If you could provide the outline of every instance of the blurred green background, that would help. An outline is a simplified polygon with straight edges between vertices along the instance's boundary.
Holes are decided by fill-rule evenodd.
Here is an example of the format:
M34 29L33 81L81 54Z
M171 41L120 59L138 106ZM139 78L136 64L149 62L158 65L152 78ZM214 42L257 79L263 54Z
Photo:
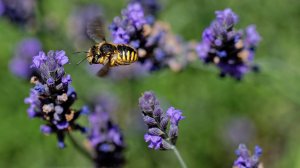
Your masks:
M163 9L159 14L159 19L170 23L172 30L187 40L200 40L203 29L209 25L214 16L214 10L222 10L229 7L239 15L240 21L237 28L243 28L250 24L256 24L257 28L263 39L258 48L255 61L261 66L261 74L247 74L242 82L238 82L230 78L220 79L217 75L218 71L214 67L202 65L200 61L190 66L182 72L176 73L169 70L159 71L139 80L130 80L112 81L91 76L85 69L84 65L78 66L71 64L67 66L66 70L73 78L73 84L78 94L79 100L75 105L79 108L88 99L92 92L109 93L118 97L119 101L115 119L124 131L127 148L126 153L127 163L126 167L180 167L173 152L149 150L142 137L146 130L141 120L137 105L139 96L146 90L153 90L162 102L164 109L171 105L182 110L186 119L181 122L177 147L189 167L212 168L231 167L236 157L234 151L240 143L245 143L252 151L255 144L259 145L265 150L261 159L266 168L300 168L300 147L298 143L300 139L300 115L299 111L300 103L300 71L299 67L300 39L300 0L198 0L162 0ZM25 31L5 19L0 18L0 82L1 86L0 103L0 167L28 167L32 168L49 167L92 167L91 163L83 157L73 148L67 139L67 149L61 150L56 147L56 139L55 135L45 136L39 132L39 125L43 122L37 119L29 119L26 112L28 106L24 104L24 98L29 95L29 90L32 86L26 81L16 77L9 72L8 64L13 55L16 44L23 38L36 36L34 31ZM44 51L61 49L66 50L73 63L80 59L71 53L75 50L70 46L71 41L66 40L67 21L73 9L79 5L88 4L92 2L101 5L108 24L126 6L127 2L123 0L104 0L92 1L84 0L63 1L42 0L43 16L39 15L41 21L47 16L51 18L51 22L56 25L52 33L39 34L38 38L43 42ZM83 115L80 122L86 124L86 119ZM79 133L75 133L78 138L82 137Z

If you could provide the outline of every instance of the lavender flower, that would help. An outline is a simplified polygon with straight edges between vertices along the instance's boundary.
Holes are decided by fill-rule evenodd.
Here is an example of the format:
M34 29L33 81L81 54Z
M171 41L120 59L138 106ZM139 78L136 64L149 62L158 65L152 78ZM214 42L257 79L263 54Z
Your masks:
M93 149L95 157L96 168L105 167L120 167L123 165L124 161L123 151L125 147L124 141L123 140L123 136L118 126L113 123L110 118L108 113L103 111L103 107L96 105L94 109L94 112L89 115L90 130L88 136L89 143Z
M142 111L143 118L145 123L148 127L148 133L146 133L144 137L145 141L149 143L148 147L157 150L164 150L173 149L176 143L178 136L178 125L180 120L184 119L181 111L176 109L173 107L169 108L165 114L160 106L159 102L153 92L146 91L143 96L139 98L139 105ZM169 130L167 128L169 124Z
M36 56L41 49L42 51L42 45L40 41L38 39L34 38L26 38L17 44L16 51L14 55L14 57L11 61L10 66L9 66L12 73L19 77L26 79L30 79L30 77L37 74L34 69L30 68L31 62L32 62L32 58L35 54Z
M138 3L133 3L128 5L126 9L122 10L122 17L116 17L113 22L110 26L109 28L110 28L114 43L120 44L124 43L128 43L132 45L137 48L140 47L141 40L143 37L143 31L142 33L143 28L146 23L143 10L141 5Z
M234 28L238 21L238 16L230 9L226 9L223 11L216 11L216 20L213 21L209 27L205 29L202 35L202 42L197 45L196 50L201 60L207 63L214 63L220 70L220 76L223 77L227 75L239 80L242 79L243 75L256 67L253 63L255 53L255 49L261 39L254 25L249 26L246 30L246 34L242 31L236 31Z
M236 151L236 155L238 156L237 160L235 160L234 164L234 168L258 168L259 164L259 159L262 154L262 149L258 146L255 147L255 150L253 155L251 157L250 153L247 148L246 145L242 144L240 144L238 149Z
M5 9L4 4L2 1L3 0L0 0L0 16L4 13Z
M34 0L1 0L0 5L0 16L1 14L1 13L11 21L14 23L20 24L22 25L30 23L35 19L35 13L36 1Z
M58 145L61 149L65 146L64 142L64 138L66 133L72 130L79 130L84 133L86 129L75 123L77 119L82 112L71 108L77 97L76 93L70 85L71 81L72 81L70 75L65 75L63 65L68 64L68 57L66 56L64 51L49 51L47 55L41 51L38 55L33 57L33 63L32 68L35 68L39 72L40 79L34 76L32 77L31 82L36 85L31 89L29 97L25 99L25 103L30 105L27 111L29 117L34 118L40 118L46 121L46 124L41 126L41 131L46 134L56 133L58 138Z
M150 65L149 71L159 70L164 67L168 67L169 66L172 70L177 71L181 69L186 64L185 49L181 46L185 46L183 42L176 36L172 34L170 30L168 25L162 22L155 21L154 16L151 22L145 14L143 7L140 3L144 4L139 1L132 1L135 3L130 3L127 8L122 11L122 17L116 17L110 27L111 34L115 43L122 44L128 44L137 49L138 50L139 62L145 65Z
M141 4L142 8L143 7L147 22L150 23L154 23L155 19L156 14L157 15L161 8L161 6L158 1L159 0L131 0L130 3L137 3Z

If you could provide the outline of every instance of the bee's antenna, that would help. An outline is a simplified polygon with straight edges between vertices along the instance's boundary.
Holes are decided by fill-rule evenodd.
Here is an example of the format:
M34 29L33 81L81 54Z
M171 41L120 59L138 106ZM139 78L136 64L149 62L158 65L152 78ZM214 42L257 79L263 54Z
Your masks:
M85 53L89 53L86 51L78 51L76 52L72 53L74 54Z
M88 56L78 62L76 65L78 65L84 61L87 60L88 57L92 57L93 56Z
M88 57L85 57L85 58L81 60L77 63L75 64L78 65L84 61L87 60Z

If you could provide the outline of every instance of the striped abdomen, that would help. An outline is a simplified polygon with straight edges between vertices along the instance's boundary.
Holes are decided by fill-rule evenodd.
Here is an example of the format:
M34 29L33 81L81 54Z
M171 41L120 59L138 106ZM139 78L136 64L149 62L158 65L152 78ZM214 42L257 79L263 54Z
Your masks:
M127 45L117 45L117 51L111 63L112 63L111 66L123 65L127 65L132 63L136 61L137 61L138 58L136 50L131 47Z

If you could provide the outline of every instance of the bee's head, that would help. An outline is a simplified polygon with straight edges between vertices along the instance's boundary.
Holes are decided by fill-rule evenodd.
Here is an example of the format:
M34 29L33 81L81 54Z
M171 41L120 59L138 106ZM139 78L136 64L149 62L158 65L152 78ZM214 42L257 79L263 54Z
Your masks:
M99 47L98 45L93 45L95 46L92 46L89 50L87 54L87 58L86 56L87 61L91 64L96 64L98 59L99 59L100 54Z
M95 55L93 55L92 51L90 50L92 49L90 49L87 54L86 59L89 63L89 64L93 64L93 62Z

